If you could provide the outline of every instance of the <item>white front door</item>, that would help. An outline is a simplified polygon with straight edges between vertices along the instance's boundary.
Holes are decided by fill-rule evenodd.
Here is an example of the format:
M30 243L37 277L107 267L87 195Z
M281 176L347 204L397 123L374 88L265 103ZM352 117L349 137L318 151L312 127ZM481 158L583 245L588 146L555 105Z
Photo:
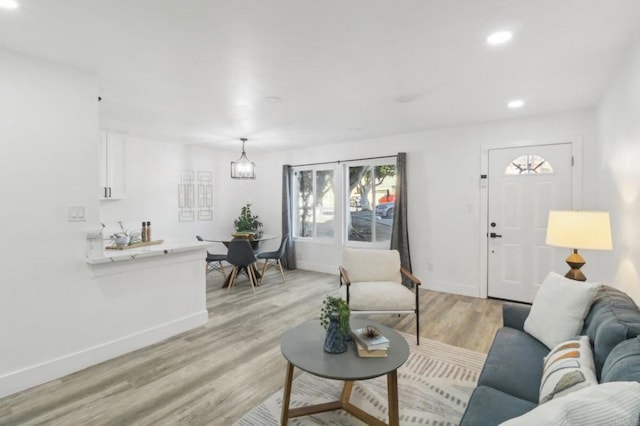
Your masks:
M563 271L564 252L545 245L547 220L549 210L571 210L572 191L572 143L511 148L490 149L488 156L488 296L498 298L531 303L541 283L549 271Z

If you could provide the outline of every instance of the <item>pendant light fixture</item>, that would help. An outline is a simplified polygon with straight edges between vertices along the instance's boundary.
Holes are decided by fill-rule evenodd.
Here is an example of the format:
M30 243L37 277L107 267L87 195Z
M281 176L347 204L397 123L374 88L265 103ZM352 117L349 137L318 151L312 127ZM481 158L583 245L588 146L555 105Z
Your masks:
M236 179L255 179L255 164L248 159L246 155L244 146L247 139L245 138L241 138L242 144L242 153L239 159L231 162L231 178Z

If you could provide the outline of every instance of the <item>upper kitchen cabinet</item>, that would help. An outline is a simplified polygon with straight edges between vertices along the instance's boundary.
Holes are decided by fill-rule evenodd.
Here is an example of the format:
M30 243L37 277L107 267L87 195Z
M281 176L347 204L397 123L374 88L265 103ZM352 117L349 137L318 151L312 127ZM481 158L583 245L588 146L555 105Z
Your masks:
M125 198L124 165L125 160L124 145L125 135L108 131L101 131L99 145L99 196L101 200L115 200Z

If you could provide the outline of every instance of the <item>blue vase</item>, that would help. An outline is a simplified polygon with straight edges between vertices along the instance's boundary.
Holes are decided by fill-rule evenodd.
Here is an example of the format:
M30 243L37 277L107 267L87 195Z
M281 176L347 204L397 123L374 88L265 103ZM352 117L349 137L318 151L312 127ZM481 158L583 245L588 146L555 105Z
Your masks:
M324 344L324 351L330 353L335 354L344 353L347 349L347 344L346 335L341 334L337 315L329 318L329 323L327 328L327 332Z

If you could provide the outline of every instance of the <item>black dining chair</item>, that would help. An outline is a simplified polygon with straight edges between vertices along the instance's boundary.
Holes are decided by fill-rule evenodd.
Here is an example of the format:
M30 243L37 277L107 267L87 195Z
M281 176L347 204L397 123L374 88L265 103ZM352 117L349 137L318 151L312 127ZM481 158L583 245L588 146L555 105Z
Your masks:
M251 284L252 288L255 294L255 287L257 284L257 280L255 268L256 258L251 245L249 241L245 239L236 239L229 242L227 260L233 267L228 287L229 290L234 285L238 274L241 270L245 270Z
M259 253L256 258L259 259L264 260L260 281L261 285L265 274L266 268L277 265L279 267L283 281L283 283L286 283L281 261L285 254L286 245L288 240L288 234L282 237L279 249L275 251Z
M207 251L206 264L206 274L214 270L218 271L222 273L226 280L227 276L222 262L227 260L227 254L213 254ZM198 241L205 241L201 236L197 235L196 237Z

